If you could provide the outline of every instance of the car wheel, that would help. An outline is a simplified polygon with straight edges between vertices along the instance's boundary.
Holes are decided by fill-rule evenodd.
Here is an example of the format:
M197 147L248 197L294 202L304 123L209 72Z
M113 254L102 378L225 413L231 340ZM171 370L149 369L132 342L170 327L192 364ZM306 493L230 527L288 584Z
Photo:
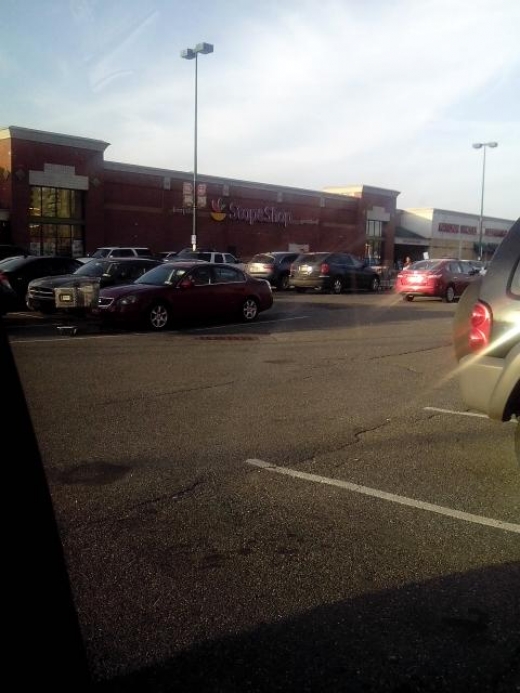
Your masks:
M515 447L516 459L519 466L520 466L520 420L516 423L515 438Z
M403 298L403 300L412 302L414 298L413 295L404 295Z
M283 291L288 290L289 286L289 277L288 275L284 275L278 280L277 287L278 289Z
M249 322L254 321L258 316L259 311L258 308L258 303L255 298L249 297L244 302L242 305L242 309L241 313L243 321Z
M147 326L154 330L158 331L166 329L169 324L170 318L169 308L162 303L155 303L149 309L147 315Z
M380 281L378 277L373 277L370 282L369 290L372 292L378 292L380 287Z
M452 303L455 299L455 291L453 286L449 285L446 289L445 291L444 298L445 302L450 303Z
M336 276L333 280L331 291L335 294L339 294L342 292L343 288L343 282L341 278Z

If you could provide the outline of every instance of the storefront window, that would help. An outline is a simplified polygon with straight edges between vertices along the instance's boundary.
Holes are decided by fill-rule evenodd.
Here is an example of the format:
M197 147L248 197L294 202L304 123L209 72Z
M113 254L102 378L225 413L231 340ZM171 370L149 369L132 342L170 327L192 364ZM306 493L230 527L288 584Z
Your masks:
M29 228L31 253L39 254L58 254L76 257L84 255L84 227L82 223L84 210L84 195L82 191L40 186L32 186L31 191L29 215L31 219L39 218L39 223L30 223Z
M30 206L29 213L31 217L40 217L42 214L42 187L32 186L31 191Z
M66 256L79 257L84 256L83 228L81 225L71 224L29 224L30 242L30 252L37 255L50 255L57 254Z
M381 264L383 253L383 221L378 221L368 220L366 223L366 231L365 258L372 264L377 265Z
M42 205L42 211L41 216L46 217L57 217L57 211L56 188L41 187Z

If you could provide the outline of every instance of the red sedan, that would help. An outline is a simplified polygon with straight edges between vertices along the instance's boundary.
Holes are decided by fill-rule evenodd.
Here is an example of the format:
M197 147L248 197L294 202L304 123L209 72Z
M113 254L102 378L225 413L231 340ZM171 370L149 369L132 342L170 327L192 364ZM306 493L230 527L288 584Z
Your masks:
M478 276L479 272L469 261L450 259L429 259L415 262L398 274L395 283L395 291L402 296L404 300L412 301L416 297L436 297L450 303L459 298L470 283Z
M157 331L166 329L175 323L190 319L225 317L251 321L255 320L261 312L273 306L273 294L268 281L251 277L236 267L222 263L203 263L199 261L163 263L144 274L132 284L101 289L97 307L93 309L93 314L103 319L129 324L140 324Z

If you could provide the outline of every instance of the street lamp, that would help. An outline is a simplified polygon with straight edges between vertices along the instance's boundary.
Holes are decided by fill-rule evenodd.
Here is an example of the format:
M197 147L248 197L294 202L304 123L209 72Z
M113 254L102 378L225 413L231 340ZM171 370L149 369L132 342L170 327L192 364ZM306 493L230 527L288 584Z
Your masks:
M196 213L197 207L197 88L198 54L208 54L213 52L214 48L212 44L206 43L199 43L193 48L188 48L181 51L181 57L188 60L195 59L195 90L194 111L195 115L194 120L194 155L193 178L193 199L192 222L192 249L196 250L197 239L196 241L197 229Z
M481 142L471 145L476 149L483 149L483 164L482 175L481 196L481 200L479 224L479 255L478 259L482 261L483 251L483 216L484 194L485 176L486 154L486 147L495 148L498 146L498 142L493 142L479 143Z

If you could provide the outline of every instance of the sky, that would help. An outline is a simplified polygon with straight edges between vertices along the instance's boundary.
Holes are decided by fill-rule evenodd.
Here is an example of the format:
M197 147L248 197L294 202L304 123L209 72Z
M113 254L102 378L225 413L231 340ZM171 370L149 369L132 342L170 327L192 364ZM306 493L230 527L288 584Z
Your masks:
M214 52L197 58L198 173L313 190L329 187L365 184L399 191L398 208L430 207L476 214L480 212L485 151L472 148L475 142L498 142L498 148L486 148L484 215L514 220L520 216L520 0L146 0L0 0L0 127L17 126L107 141L105 160L190 172L194 166L195 61L181 59L181 51L202 42L213 44Z

